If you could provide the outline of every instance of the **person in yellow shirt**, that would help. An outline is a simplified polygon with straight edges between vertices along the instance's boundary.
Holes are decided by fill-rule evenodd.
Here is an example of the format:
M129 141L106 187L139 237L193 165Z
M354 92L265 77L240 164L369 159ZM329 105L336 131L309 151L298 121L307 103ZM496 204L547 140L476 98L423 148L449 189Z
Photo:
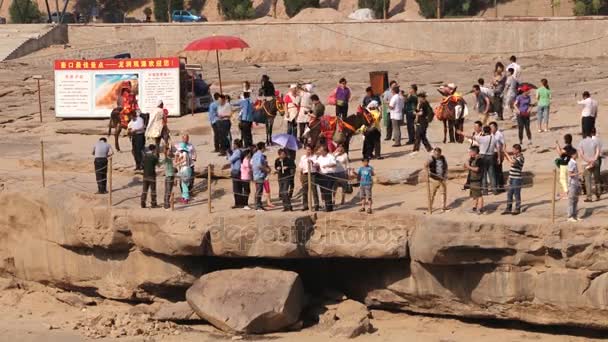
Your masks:
M369 103L365 109L369 113L370 113L373 119L372 125L368 128L364 126L363 129L364 138L363 155L363 159L371 159L375 157L377 159L382 159L381 154L381 122L382 114L380 111L379 106L380 104L374 100Z

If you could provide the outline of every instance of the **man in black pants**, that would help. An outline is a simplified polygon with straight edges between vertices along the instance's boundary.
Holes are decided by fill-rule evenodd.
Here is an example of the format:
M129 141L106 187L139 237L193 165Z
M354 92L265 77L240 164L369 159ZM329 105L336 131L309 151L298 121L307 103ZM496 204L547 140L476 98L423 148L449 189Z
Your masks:
M151 193L151 207L156 209L157 205L156 182L156 166L158 165L159 161L158 157L156 153L156 146L152 144L148 146L148 152L145 153L143 157L143 189L141 197L141 207L144 208L146 207L147 195L149 190Z
M103 194L107 193L107 181L108 163L108 159L113 153L112 147L107 143L107 139L103 136L95 145L93 149L93 154L95 158L94 163L95 172L98 189L97 194Z
M128 133L131 137L132 149L132 153L134 158L135 164L135 170L142 170L143 166L142 161L145 145L145 124L143 119L138 115L133 115L128 125Z
M427 137L427 131L429 123L429 120L432 120L434 116L434 112L427 100L427 96L424 92L420 94L419 93L417 101L419 100L418 105L415 116L415 140L414 145L413 152L418 152L420 148L421 142L429 153L432 149Z
M293 159L289 158L285 149L279 149L278 153L279 157L275 161L275 171L277 172L279 185L279 194L283 204L283 211L293 211L291 201L294 187L295 163Z
M583 137L590 136L593 129L595 129L595 123L597 115L598 108L598 104L596 100L592 99L588 91L584 91L582 95L583 100L578 102L579 105L583 105L581 125L582 127L582 133Z
M416 84L412 84L409 89L407 94L405 95L404 116L406 121L408 136L408 140L406 145L411 145L415 143L415 124L416 116L415 111L417 110L418 104L417 89L418 89Z
M253 145L252 129L253 115L253 105L250 99L250 92L243 92L243 98L239 102L240 107L239 120L239 128L241 132L241 140L245 146L249 146Z

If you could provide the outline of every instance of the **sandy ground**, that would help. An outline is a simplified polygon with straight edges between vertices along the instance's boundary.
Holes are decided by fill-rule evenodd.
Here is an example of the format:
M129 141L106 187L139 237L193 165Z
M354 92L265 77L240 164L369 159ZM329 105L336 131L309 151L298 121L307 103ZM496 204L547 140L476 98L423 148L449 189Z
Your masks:
M99 316L105 317L110 313L121 315L132 312L132 305L113 301L96 299L96 305L80 307L73 306L57 299L66 294L58 290L31 283L21 283L21 289L12 289L0 291L0 335L4 341L44 342L69 342L92 341L83 335L82 328L75 330L73 323ZM549 341L564 342L593 341L600 337L599 333L590 333L575 329L549 327L543 328L528 326L515 323L477 322L469 322L448 318L393 313L373 310L371 322L376 330L371 334L360 336L355 340L375 342L403 340L438 342L483 341L493 340L497 342L518 341ZM197 342L204 341L230 341L234 338L216 330L208 324L198 323L165 330L152 337L121 337L120 341L174 341ZM270 334L262 336L244 336L242 340L311 342L329 338L324 332L312 327L301 331ZM96 341L111 341L116 339L110 338L103 338Z
M106 202L106 197L93 195L96 190L91 152L92 146L107 129L107 120L59 120L54 118L52 70L32 70L20 64L0 64L0 158L0 191L37 191L41 187L40 140L45 140L46 186L54 191L85 193L91 201ZM602 139L606 123L601 104L608 94L608 59L594 59L567 60L546 57L542 58L525 58L521 61L525 80L538 84L541 77L548 77L555 97L551 111L551 132L538 134L533 120L533 144L525 146L526 163L525 169L534 186L523 191L524 213L518 217L506 217L498 215L505 205L505 195L487 197L489 213L480 217L469 214L468 193L460 190L465 180L461 167L466 157L467 145L442 144L442 126L436 122L432 123L429 136L432 144L443 148L453 172L448 189L448 202L453 211L445 214L433 213L456 220L468 219L489 222L550 223L554 151L554 142L567 132L575 133L575 143L580 140L579 130L580 112L576 102L583 90L589 90L600 103L598 126ZM432 61L422 60L391 63L341 64L264 65L227 64L223 70L225 90L237 96L242 81L249 80L255 85L261 74L269 74L279 89L284 90L288 84L298 81L315 83L323 100L341 76L346 76L355 95L351 104L353 111L369 81L369 71L385 70L402 84L416 83L431 95L434 103L440 99L434 89L438 82L455 82L466 92L478 77L489 78L495 61L473 58L466 62ZM546 335L556 330L528 331L502 323L495 326L461 322L452 319L374 312L373 324L378 330L372 335L361 337L360 341L393 341L403 337L423 341L523 341L528 340L581 341L589 339L572 336L573 332L558 331L567 335ZM0 336L17 341L86 341L79 331L73 331L68 323L81 318L87 313L54 300L53 289L34 287L30 289L0 291ZM405 211L426 215L426 185L422 183L415 185L376 186L374 190L376 215L387 215ZM124 151L114 157L114 206L118 208L138 208L142 174L134 174L129 141L123 137L120 141ZM220 163L225 160L210 152L210 131L206 114L198 113L169 120L173 133L189 132L199 154L196 168L200 171L209 163ZM413 169L419 169L428 157L426 153L410 154L411 146L393 148L386 141L382 146L385 159L371 163L383 175L409 174ZM156 340L169 341L198 341L231 339L206 325L189 327L176 336L166 336ZM231 215L237 212L228 210L232 202L229 180L213 180L213 214ZM592 203L580 203L583 225L603 225L607 216L606 199ZM324 335L313 328L296 333L275 334L254 339L268 340L313 341ZM36 84L27 77L33 73L42 73L46 77L42 82L43 124L39 123ZM207 210L207 194L199 194L189 206L177 205L174 215L193 210ZM87 312L112 312L129 309L126 304L104 301L95 306L86 308ZM355 137L352 145L351 158L354 166L359 165L361 156L361 137ZM346 195L346 204L331 215L339 215L342 210L354 211L359 199L356 195ZM516 131L508 120L501 123L509 145L516 142ZM564 222L566 202L557 203L558 222ZM275 125L275 133L285 132L286 124L279 119ZM468 132L477 117L473 111L465 124ZM254 128L255 140L262 140L264 128ZM272 180L273 198L277 201L277 183ZM276 154L276 147L267 152L272 161ZM216 76L211 71L206 77L213 82ZM61 130L71 130L72 134L57 134ZM279 214L279 207L266 215ZM159 196L162 192L162 184L159 178ZM143 338L125 339L139 342ZM50 330L48 324L59 328ZM295 199L297 209L301 203ZM214 70L206 65L204 70ZM233 129L233 136L240 135Z

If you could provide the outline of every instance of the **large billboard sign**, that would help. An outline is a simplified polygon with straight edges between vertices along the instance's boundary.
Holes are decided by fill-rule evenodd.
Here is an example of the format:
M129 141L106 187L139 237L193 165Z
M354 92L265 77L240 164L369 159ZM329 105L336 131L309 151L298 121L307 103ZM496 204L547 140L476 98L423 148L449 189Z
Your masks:
M108 118L112 110L117 107L122 90L126 83L137 100L140 110L145 113L151 112L155 109L158 99L162 100L171 117L180 115L180 63L177 57L161 58L88 60L56 60L54 68L55 72L55 109L56 117L63 118Z

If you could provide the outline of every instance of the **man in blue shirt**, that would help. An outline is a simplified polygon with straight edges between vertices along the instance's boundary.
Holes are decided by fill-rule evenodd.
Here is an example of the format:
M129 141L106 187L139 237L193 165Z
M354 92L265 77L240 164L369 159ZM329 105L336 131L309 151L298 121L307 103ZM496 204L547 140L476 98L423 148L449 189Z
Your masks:
M215 93L213 96L214 100L209 106L208 115L209 119L213 132L214 148L214 152L219 152L220 143L217 123L218 117L218 101L220 97L220 93Z
M242 153L243 155L242 147L243 147L241 139L235 139L233 143L233 148L232 152L228 158L231 166L231 177L233 184L233 191L235 203L232 209L239 208L243 208L247 203L247 197L243 198L244 189L243 188L243 181L241 181L241 175Z
M252 165L253 173L253 180L255 184L255 191L256 211L266 211L263 207L262 200L263 190L264 186L264 182L270 170L268 166L266 156L264 155L265 147L265 142L260 142L256 145L257 149L253 156L251 161Z
M253 139L251 129L252 129L253 113L253 105L250 99L250 92L244 92L242 98L239 103L240 108L239 119L240 121L239 126L241 133L241 139L246 147L250 147L249 146L253 145Z

